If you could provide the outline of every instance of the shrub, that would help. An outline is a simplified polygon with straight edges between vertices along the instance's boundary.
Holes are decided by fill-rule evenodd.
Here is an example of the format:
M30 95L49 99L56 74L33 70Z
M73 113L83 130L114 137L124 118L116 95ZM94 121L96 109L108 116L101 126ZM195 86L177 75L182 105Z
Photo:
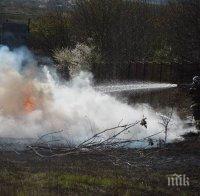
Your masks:
M79 73L81 71L91 71L93 65L100 62L101 60L101 58L99 54L95 51L95 47L91 46L91 47L84 44L82 44L78 43L74 49L70 49L66 48L58 49L54 51L54 58L58 63L57 68L62 72L66 70L70 71L69 72L69 75L72 77Z
M67 14L60 12L57 13L53 12L54 13L49 13L45 15L38 18L32 22L30 26L31 38L31 46L32 46L37 49L41 49L46 52L50 52L56 48L60 47L69 47L73 45L72 37L71 35L70 18Z

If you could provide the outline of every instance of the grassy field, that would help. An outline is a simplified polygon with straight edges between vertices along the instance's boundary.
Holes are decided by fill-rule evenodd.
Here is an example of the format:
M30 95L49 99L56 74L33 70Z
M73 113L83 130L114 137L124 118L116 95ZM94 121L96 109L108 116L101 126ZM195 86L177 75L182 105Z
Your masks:
M122 163L118 162L114 164L109 161L104 155L94 154L76 155L72 156L60 157L49 159L42 159L38 157L30 152L25 152L18 154L11 152L1 152L0 161L0 195L88 195L197 195L200 191L200 149L199 140L184 142L176 144L172 144L165 148L161 149L132 150L128 149L115 151L111 156L122 157L126 160ZM168 186L167 175L176 174L186 174L190 179L190 186L186 187L172 187Z

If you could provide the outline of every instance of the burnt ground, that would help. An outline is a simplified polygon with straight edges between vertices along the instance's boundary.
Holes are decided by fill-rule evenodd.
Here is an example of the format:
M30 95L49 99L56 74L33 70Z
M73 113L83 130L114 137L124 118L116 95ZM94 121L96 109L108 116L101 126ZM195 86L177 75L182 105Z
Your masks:
M0 158L0 195L76 195L164 195L198 195L200 192L200 138L189 140L171 144L163 148L147 149L140 150L138 149L119 149L111 153L106 151L101 154L94 153L52 158L41 158L29 151L18 154L14 152L8 152L2 151ZM186 175L189 179L190 186L168 186L168 175L175 174ZM111 156L107 156L108 152Z

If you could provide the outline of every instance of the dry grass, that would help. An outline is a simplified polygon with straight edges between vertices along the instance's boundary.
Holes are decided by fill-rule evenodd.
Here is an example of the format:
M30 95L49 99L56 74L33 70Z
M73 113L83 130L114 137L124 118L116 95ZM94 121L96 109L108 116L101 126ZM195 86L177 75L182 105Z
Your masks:
M200 162L200 154L193 152L194 145L198 153L200 149L199 139L192 142L187 141L179 143L172 144L163 149L133 150L129 149L116 151L115 154L120 156L123 154L128 162L132 163L132 165L124 164L114 164L106 160L104 156L96 155L85 155L71 156L49 159L41 159L32 154L25 152L19 155L12 152L1 152L0 161L0 195L75 195L142 195L192 195L197 194L200 190L199 184ZM175 173L180 174L186 174L190 179L190 187L167 187L167 175Z

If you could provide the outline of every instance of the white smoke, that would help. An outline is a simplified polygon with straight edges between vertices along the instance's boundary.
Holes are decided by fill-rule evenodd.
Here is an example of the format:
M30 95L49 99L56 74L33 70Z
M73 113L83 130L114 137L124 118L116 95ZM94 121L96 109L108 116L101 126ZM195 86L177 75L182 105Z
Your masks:
M121 120L121 124L131 123L141 119L147 116L148 128L143 127L138 125L131 130L129 135L123 137L133 137L136 139L148 136L163 130L163 128L159 123L159 117L153 109L146 105L138 105L133 107L119 101L114 97L97 91L91 86L92 75L89 73L82 72L70 81L62 84L52 78L50 71L45 67L41 70L36 68L34 58L27 49L23 48L12 51L4 46L0 48L0 137L29 138L34 138L44 133L55 131L63 130L63 135L71 140L77 140L84 139L99 131L116 126ZM176 138L184 132L183 124L177 115L173 115L173 125L171 126L168 138L171 140ZM26 104L27 98L29 102Z

